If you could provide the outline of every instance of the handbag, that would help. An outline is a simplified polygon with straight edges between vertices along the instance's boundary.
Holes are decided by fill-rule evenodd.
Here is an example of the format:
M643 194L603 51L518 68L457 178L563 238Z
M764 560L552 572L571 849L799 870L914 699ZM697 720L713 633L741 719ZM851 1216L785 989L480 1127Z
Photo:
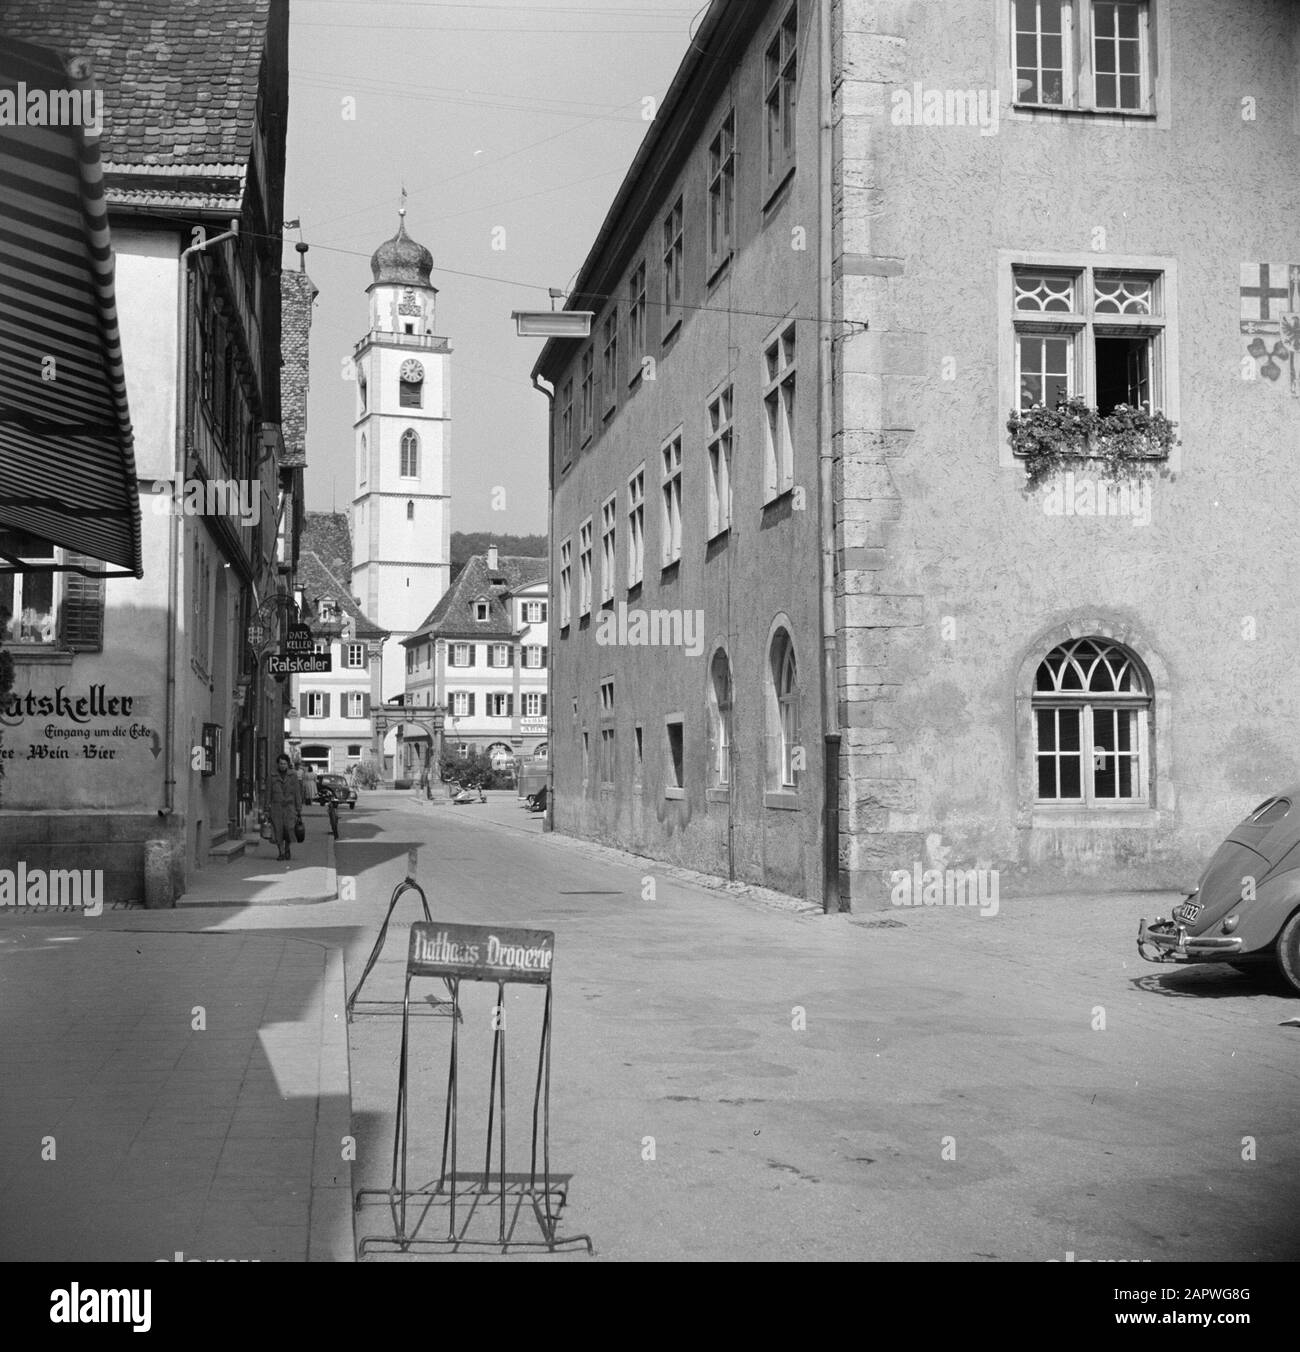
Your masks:
M268 817L263 817L260 826L260 837L262 840L274 843L275 838L272 823Z
M297 843L303 843L305 839L305 826L299 817L294 824L294 836Z

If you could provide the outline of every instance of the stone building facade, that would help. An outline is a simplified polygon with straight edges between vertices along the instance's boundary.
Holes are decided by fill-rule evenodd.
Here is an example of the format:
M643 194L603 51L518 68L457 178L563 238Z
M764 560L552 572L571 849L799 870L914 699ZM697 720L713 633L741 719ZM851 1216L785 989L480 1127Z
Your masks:
M42 45L95 75L105 108L100 148L115 260L115 290L134 439L144 568L138 579L61 573L42 591L39 573L18 574L3 598L17 614L4 640L15 661L14 705L5 710L5 750L11 754L0 815L0 854L39 868L102 870L106 900L137 899L169 905L192 873L240 842L266 761L283 725L281 695L258 684L246 636L261 606L284 587L277 538L292 475L280 465L280 253L288 83L288 5L213 0L211 37L195 43L190 10L154 0L113 9L82 0L54 7L17 2L5 6L4 35ZM37 541L18 550L36 562L76 563Z
M499 767L548 753L549 610L545 559L501 555L494 545L484 554L471 556L432 612L403 644L406 654L405 703L415 711L434 708L443 711L442 747L451 755L484 754ZM414 780L421 777L430 741L414 722L404 726L404 776Z
M959 0L955 3L713 3L579 276L569 307L595 311L591 341L551 341L536 369L553 386L555 826L845 907L888 906L896 880L916 867L995 873L1005 891L1181 885L1232 822L1300 768L1287 734L1300 710L1289 640L1296 627L1294 481L1287 471L1300 431L1300 266L1295 236L1300 11L1281 0L1242 7L1225 0ZM632 645L632 630L601 625L631 610L699 610L706 641L692 664L682 643ZM634 495L644 495L645 576L630 591L625 552ZM614 496L614 594L600 574L605 505ZM730 530L718 531L718 457L729 448ZM1063 401L1092 431L1074 442L1056 411ZM681 510L673 511L680 435ZM611 338L619 375L606 387Z

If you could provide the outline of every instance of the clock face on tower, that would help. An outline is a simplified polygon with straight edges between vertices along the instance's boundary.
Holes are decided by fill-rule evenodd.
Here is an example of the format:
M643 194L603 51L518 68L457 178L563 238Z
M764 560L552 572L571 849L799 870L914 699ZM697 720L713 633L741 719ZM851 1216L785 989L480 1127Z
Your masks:
M405 360L400 369L400 377L402 381L410 383L421 383L424 379L424 369L420 362L413 359Z

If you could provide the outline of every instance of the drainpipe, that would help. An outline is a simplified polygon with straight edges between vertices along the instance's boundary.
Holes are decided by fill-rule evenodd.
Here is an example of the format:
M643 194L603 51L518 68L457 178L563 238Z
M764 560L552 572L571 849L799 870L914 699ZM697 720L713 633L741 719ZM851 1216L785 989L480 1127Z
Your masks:
M557 647L549 638L555 623L555 598L549 584L556 561L554 534L555 449L554 426L554 412L555 390L546 388L535 373L532 378L532 385L547 398L548 446L548 589L547 628L548 636L547 689L547 744L548 756L547 785L547 804L543 822L543 832L554 831L554 756L555 752L553 728L557 715L554 698L553 676Z
M835 598L836 531L834 489L834 403L832 393L835 351L832 330L832 252L833 150L832 105L831 0L821 0L818 5L819 113L818 174L819 212L818 251L819 390L818 409L820 569L822 659L823 809L823 906L826 914L840 911L842 903L839 881L839 760L840 752L838 644Z
M165 759L164 802L157 814L166 821L174 814L176 785L174 746L175 738L176 656L177 609L180 562L178 558L179 514L174 499L169 519L167 639L164 755ZM238 220L232 218L230 230L218 236L205 239L182 251L179 258L178 301L178 375L176 395L176 439L173 470L173 494L180 488L184 477L187 439L188 321L189 286L188 281L188 264L190 256L216 243L235 237L238 232Z

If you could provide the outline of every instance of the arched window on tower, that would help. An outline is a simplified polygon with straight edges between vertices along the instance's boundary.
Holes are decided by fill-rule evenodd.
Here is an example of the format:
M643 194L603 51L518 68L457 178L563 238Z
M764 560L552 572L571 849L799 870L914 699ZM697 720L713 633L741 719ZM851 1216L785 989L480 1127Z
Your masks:
M413 500L408 500L406 506L406 518L409 522L414 520L414 504Z
M402 478L419 478L419 438L414 430L408 428L404 433L401 439L400 466L400 474Z
M358 448L358 481L360 485L364 486L367 480L367 438L363 433Z

